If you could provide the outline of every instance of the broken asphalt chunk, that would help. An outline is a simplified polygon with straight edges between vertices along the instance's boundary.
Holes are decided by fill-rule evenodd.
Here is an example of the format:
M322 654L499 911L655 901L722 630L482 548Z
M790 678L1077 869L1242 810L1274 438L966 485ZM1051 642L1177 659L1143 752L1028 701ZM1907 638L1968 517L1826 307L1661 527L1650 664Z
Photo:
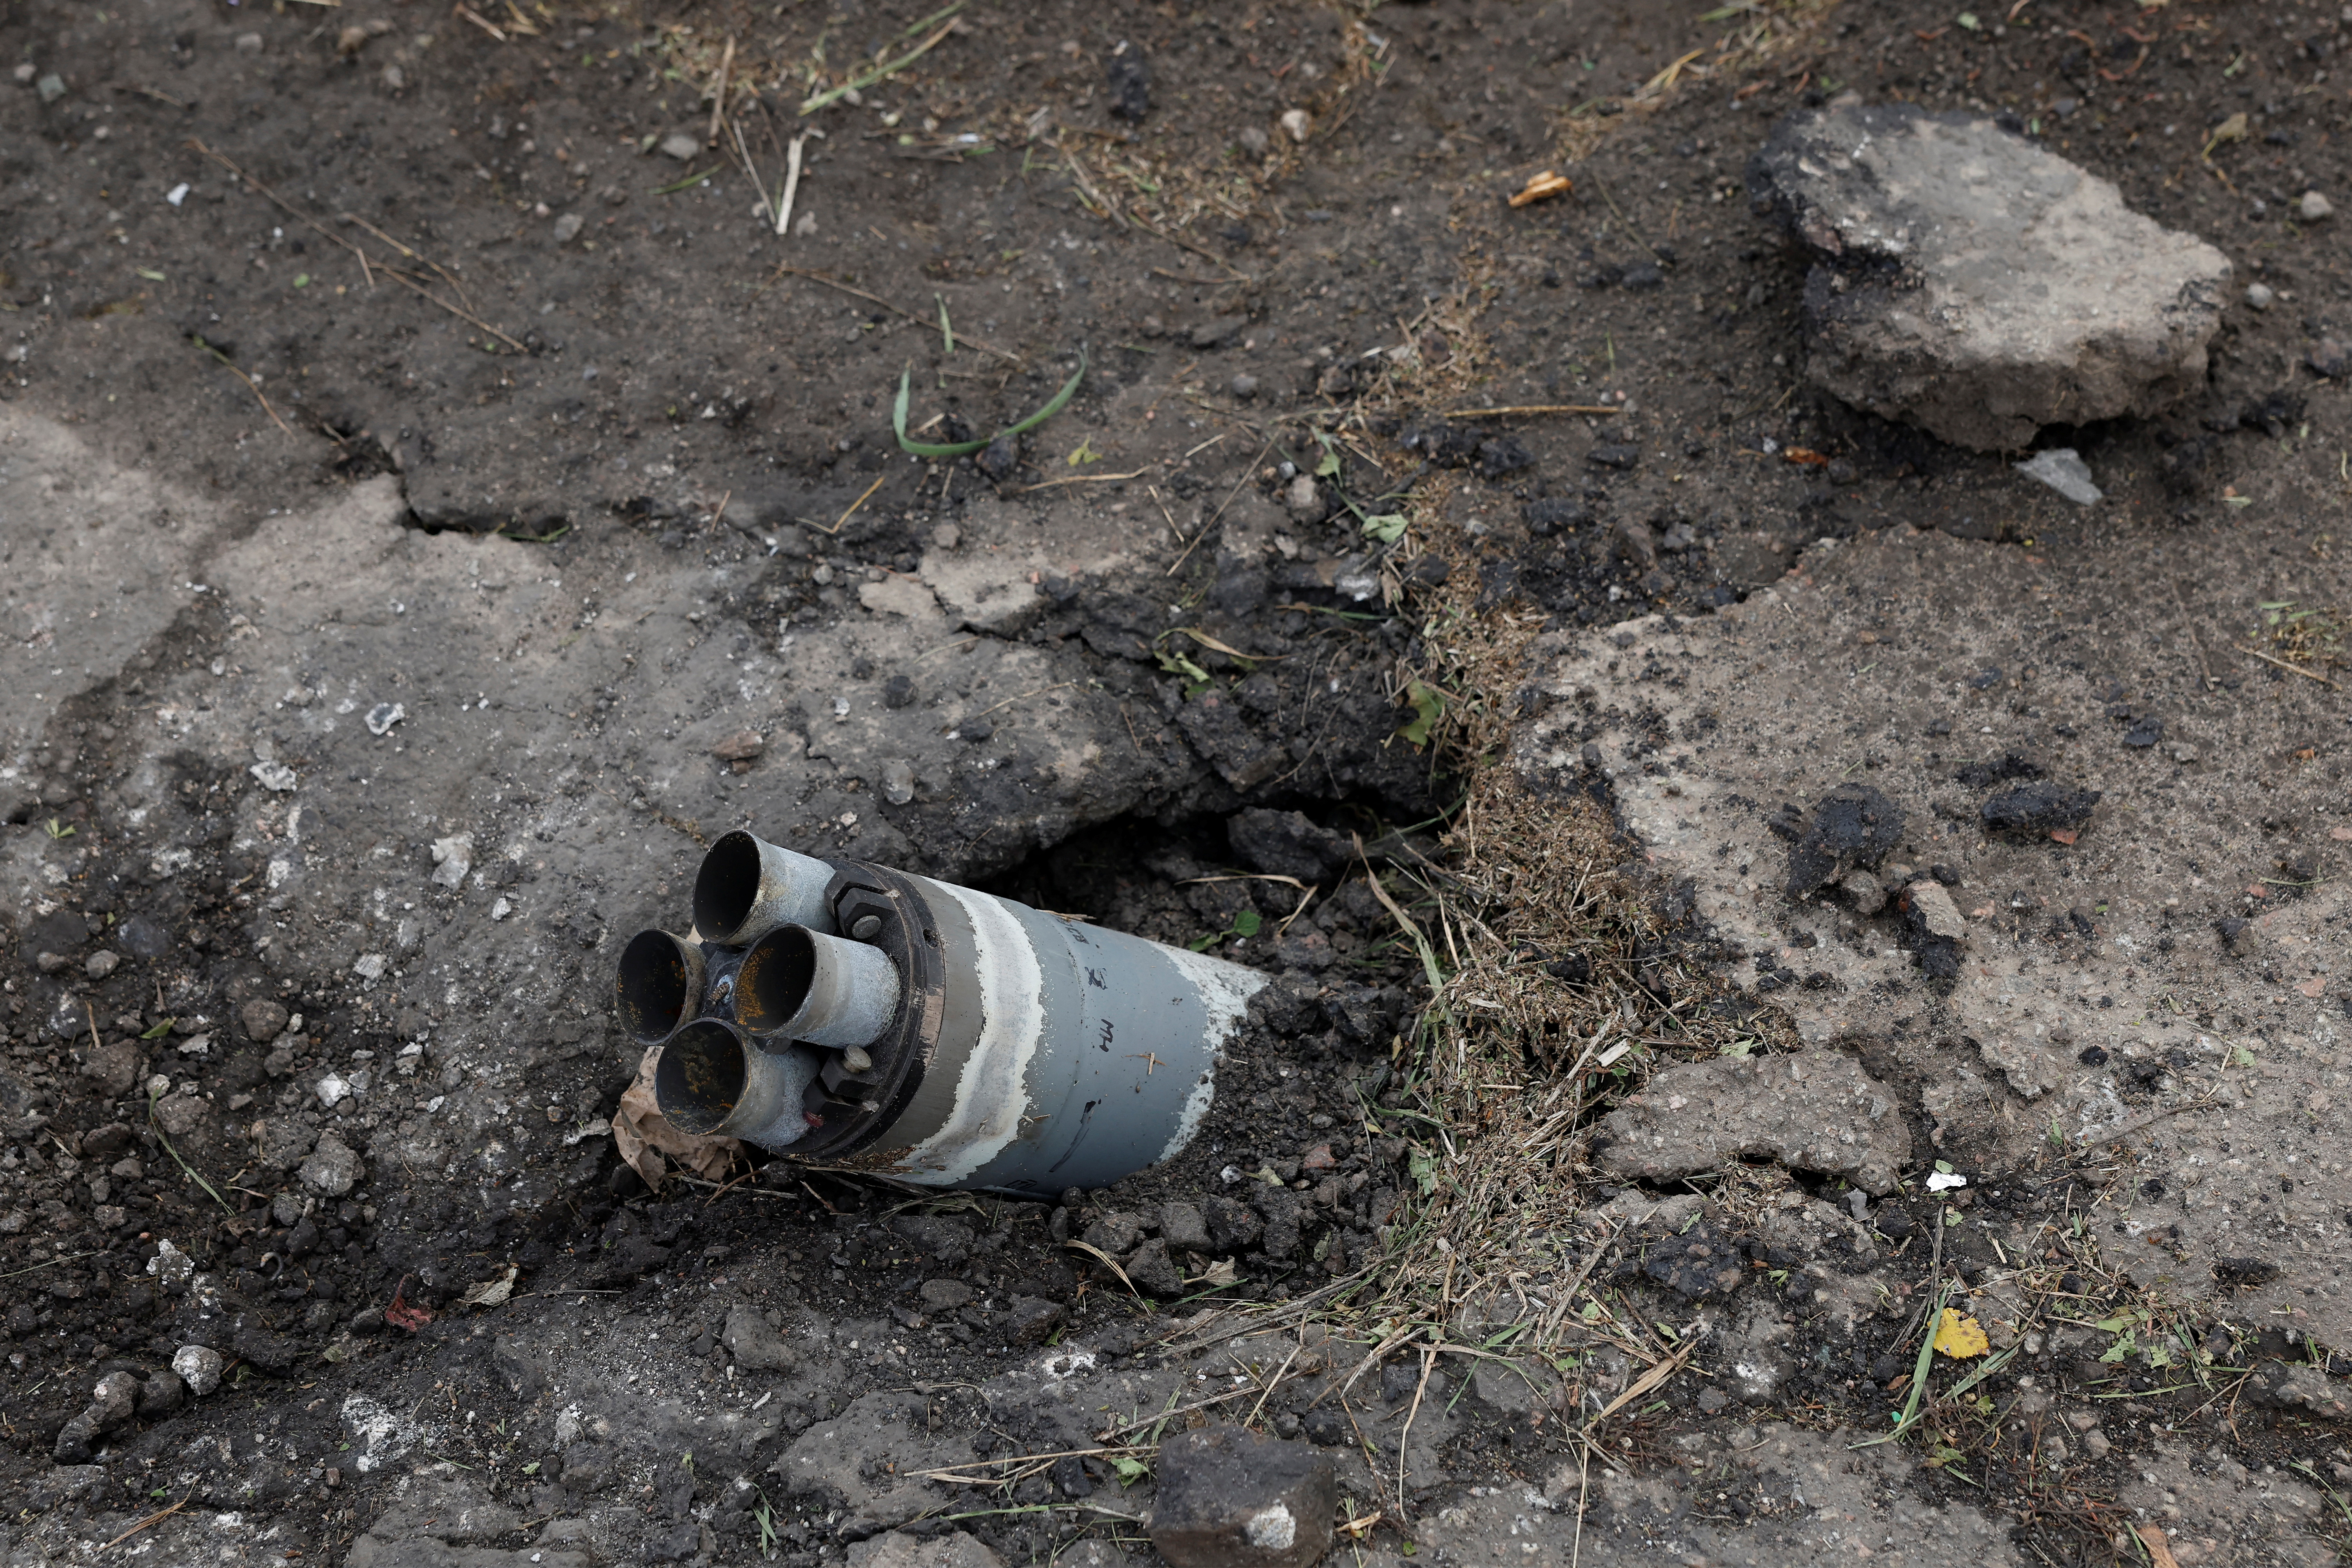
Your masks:
M1909 1131L1890 1091L1867 1076L1856 1061L1831 1051L1678 1063L1657 1073L1645 1089L1604 1118L1592 1157L1602 1169L1626 1180L1667 1181L1712 1170L1746 1156L1767 1156L1792 1168L1841 1176L1874 1195L1889 1192L1912 1150Z
M1810 825L1797 839L1790 856L1787 889L1791 897L1801 897L1842 879L1855 868L1873 869L1903 841L1904 812L1883 793L1868 785L1851 784L1836 786L1815 805Z
M2154 414L2205 383L2209 343L2220 327L2231 263L2215 247L2131 211L2115 185L1985 117L1889 104L1800 111L1780 121L1748 169L1748 191L1817 255L1803 298L1811 378L1856 408L1917 426L1955 445L1985 451L2027 447L2042 426ZM2089 494L2086 478L2068 494Z
M2103 795L2097 791L2068 787L2044 778L2000 793L1987 800L1980 808L1980 819L1988 830L2034 835L2076 826L2087 820Z

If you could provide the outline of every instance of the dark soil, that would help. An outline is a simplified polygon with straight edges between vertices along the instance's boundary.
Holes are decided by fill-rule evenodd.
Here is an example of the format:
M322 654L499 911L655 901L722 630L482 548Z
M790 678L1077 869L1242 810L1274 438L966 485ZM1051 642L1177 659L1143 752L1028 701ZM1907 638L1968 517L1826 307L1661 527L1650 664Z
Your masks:
M721 1278L907 1329L927 1277L1055 1302L1067 1334L1149 1333L1116 1279L1055 1244L1114 1216L1192 1202L1226 1229L1214 1254L1170 1259L1181 1278L1230 1252L1253 1292L1294 1295L1363 1261L1407 1194L1408 1118L1376 1119L1420 973L1365 883L1333 866L1306 910L1282 881L1194 882L1214 869L1292 870L1238 852L1229 818L1301 806L1335 841L1423 826L1452 797L1394 695L1421 653L1411 616L1348 584L1386 575L1398 603L1469 580L1482 609L1588 626L1648 611L1700 615L1779 576L1796 548L1902 521L2017 543L2232 514L2275 456L2344 445L2343 389L2313 371L2352 330L2352 271L2337 236L2295 216L2307 187L2352 212L2339 18L2330 5L1985 8L1973 28L1924 1L1832 8L1784 49L1633 104L1641 85L1720 31L1683 7L1452 1L1375 7L986 6L914 68L822 117L790 242L768 232L740 168L708 146L682 163L641 145L707 123L696 42L735 34L770 71L883 49L928 6L691 9L690 34L610 6L499 40L462 15L405 5L110 8L19 0L0 7L0 53L34 69L0 89L0 397L75 425L101 450L238 494L397 474L414 525L542 538L557 568L622 534L776 562L720 611L766 647L843 604L812 572L909 574L940 524L1059 479L1164 545L1147 572L1065 584L1025 639L1077 651L1147 722L1129 742L1177 781L1127 821L967 852L971 834L1027 808L976 793L903 828L911 857L1021 899L1177 943L1263 922L1219 951L1282 972L1192 1154L1061 1211L986 1202L951 1234L886 1223L898 1196L772 1164L741 1194L646 1194L579 1124L611 1112L627 1077L601 1024L562 1020L515 1042L503 1110L460 1179L397 1175L311 1205L240 1129L302 1105L326 1067L410 1074L398 1019L331 973L259 948L266 858L228 842L245 770L149 746L134 674L16 746L62 786L16 812L102 849L63 907L6 943L5 1166L0 1286L8 1344L0 1498L114 1519L152 1491L275 1521L327 1563L383 1507L378 1482L333 1467L343 1389L403 1407L498 1373L497 1349L453 1300L512 1264L572 1333L642 1321L709 1352L694 1294ZM2017 487L2008 467L1846 410L1801 383L1801 258L1747 204L1742 168L1776 114L1842 92L1997 111L2121 185L2137 208L2220 244L2279 303L2230 311L2206 388L2167 419L2044 434L2084 453L2111 497L2095 521ZM149 1375L198 1341L231 1354L234 1394L120 1429L106 1488L55 1479L51 1446L107 1371ZM1810 1317L1780 1414L1812 1424L1884 1422L1890 1321L1839 1331ZM105 784L153 765L218 841L169 881L106 847ZM2217 1420L2204 1395L2054 1346L2034 1364L2066 1394L2115 1398L2135 1425ZM1085 351L1089 374L1064 415L979 457L916 463L892 446L893 373L910 363L925 440L985 437L1050 398ZM1030 1349L984 1309L925 1321L910 1366L927 1380L973 1382ZM2093 1466L2062 1507L2005 1458L1974 1479L2049 1514L2032 1542L2057 1561L2105 1561ZM2241 1410L2224 1426L2243 1463L2320 1451L2302 1417ZM481 1437L456 1458L524 1503L558 1461ZM183 616L146 668L201 667L236 635L226 607ZM1288 480L1320 459L1307 414L1358 410L1315 507L1280 510ZM772 184L802 89L796 78L739 110ZM2059 1171L1994 1189L1988 1205L2052 1211L2116 1174ZM562 984L600 1007L612 951L584 918ZM1188 669L1149 638L1162 595L1198 611ZM1635 1430L1653 1456L1701 1408L1672 1384ZM1397 548L1377 547L1341 498L1377 516L1412 495L1423 525ZM1727 1228L1746 1292L1785 1288L1764 1240ZM1245 513L1285 542L1271 568L1219 560ZM212 1279L210 1294L146 1272L167 1236ZM1571 195L1515 210L1503 198L1543 166L1571 174ZM1892 1206L1906 1237L1883 1248L1925 1280L1926 1214ZM1462 407L1614 405L1612 416L1448 418ZM1625 1288L1710 1290L1627 1249ZM2068 821L2063 790L2032 784L2032 829ZM2281 548L2322 548L2326 519L2281 521ZM247 1026L257 1001L303 1018L268 1042ZM142 960L101 978L80 966L100 940ZM151 1097L214 1106L172 1137ZM414 1334L385 1323L395 1296L436 1314ZM2247 135L2199 157L2212 127L2242 111ZM2221 1365L2293 1348L2221 1342ZM1314 116L1303 148L1276 123L1293 106ZM1967 1266L1991 1244L1959 1231L1944 1245ZM828 853L814 816L776 835ZM740 1511L720 1560L753 1557Z

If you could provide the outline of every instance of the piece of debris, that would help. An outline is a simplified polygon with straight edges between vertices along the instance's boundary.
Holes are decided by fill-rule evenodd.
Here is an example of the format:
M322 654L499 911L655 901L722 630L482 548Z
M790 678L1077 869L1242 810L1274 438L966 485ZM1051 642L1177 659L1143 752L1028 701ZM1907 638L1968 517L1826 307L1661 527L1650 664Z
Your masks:
M1306 1568L1320 1558L1330 1543L1339 1498L1333 1459L1306 1443L1269 1437L1235 1426L1215 1426L1172 1436L1162 1444L1157 1468L1158 1490L1150 1529L1152 1544L1174 1568Z
M509 1264L501 1274L477 1283L465 1291L459 1299L458 1306L489 1308L502 1305L511 1297L519 1274L518 1267Z
M1288 134L1295 142L1304 144L1309 133L1310 121L1306 110L1298 109L1291 109L1284 112L1279 118L1278 123L1283 131Z
M1522 188L1508 198L1508 205L1515 208L1573 191L1572 182L1554 171L1547 170L1532 175Z
M2043 778L1996 795L1983 804L1979 814L1984 826L1990 830L2034 835L2074 827L2087 820L2102 797L2101 792L2069 787Z
M180 1347L173 1355L171 1369L183 1383L189 1393L199 1397L208 1395L219 1386L226 1363L219 1352L207 1347L188 1345Z
M1865 1074L1857 1061L1838 1053L1809 1052L1678 1063L1658 1072L1643 1090L1604 1118L1592 1157L1601 1168L1626 1179L1665 1182L1721 1167L1744 1156L1768 1156L1793 1168L1841 1176L1874 1195L1890 1191L1912 1148L1909 1132L1890 1092Z
M1956 1359L1967 1359L1985 1355L1990 1349L1989 1337L1976 1318L1962 1315L1956 1308L1942 1309L1933 1341L1934 1351Z
M1105 65L1106 87L1111 114L1132 122L1139 122L1149 114L1151 72L1148 61L1130 44L1122 42L1112 51Z
M2040 426L2156 413L2202 384L2231 265L2220 250L2195 237L2167 229L2126 206L2116 186L1984 117L1890 104L1797 111L1780 122L1748 168L1748 190L1818 255L1804 291L1811 379L1859 409L1918 426L1956 445L1986 451L2028 447Z
M386 1323L413 1333L420 1330L432 1321L434 1314L429 1309L404 1300L404 1289L408 1279L404 1277L396 1286L394 1300L383 1314ZM184 1369L179 1368L175 1362L175 1369L186 1376ZM191 1379L191 1387L195 1386Z
M1813 808L1811 824L1797 839L1790 856L1787 892L1799 899L1843 878L1853 870L1875 868L1902 841L1905 819L1902 810L1880 790L1856 783L1833 787Z
M657 1191L668 1176L665 1155L688 1172L706 1180L720 1180L744 1144L734 1137L689 1135L677 1130L659 1110L653 1079L662 1050L656 1047L645 1050L635 1079L623 1095L610 1125L618 1155L652 1188Z
M719 760L730 762L748 762L762 754L766 746L763 737L754 730L743 729L728 735L710 746L709 754Z
M1644 1276L1690 1300L1727 1294L1751 1275L1748 1259L1738 1239L1703 1217L1686 1230L1662 1238L1644 1248L1639 1268Z
M2044 449L2029 460L2012 464L2017 470L2037 479L2080 506L2090 506L2104 499L2104 493L2094 481L2089 468L2073 447Z
M386 735L394 726L406 718L404 706L396 702L383 702L375 705L364 716L364 722L371 734L380 738Z
M1959 945L1968 939L1968 925L1943 884L1928 879L1912 883L1902 891L1899 903L1905 917L1904 945L1917 955L1923 971L1932 979L1949 979L1958 973Z

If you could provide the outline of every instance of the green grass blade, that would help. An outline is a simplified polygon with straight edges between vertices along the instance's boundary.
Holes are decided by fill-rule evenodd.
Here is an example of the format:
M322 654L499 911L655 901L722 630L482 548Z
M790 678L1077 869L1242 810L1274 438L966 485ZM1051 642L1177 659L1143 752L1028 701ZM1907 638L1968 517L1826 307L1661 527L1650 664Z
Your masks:
M1079 386L1088 368L1088 356L1082 347L1078 367L1049 402L1024 419L986 438L965 442L937 444L914 441L908 436L906 424L911 390L911 365L903 370L901 381L893 406L892 420L894 434L900 449L921 458L953 458L982 450L1000 437L1022 434L1038 426L1065 408Z

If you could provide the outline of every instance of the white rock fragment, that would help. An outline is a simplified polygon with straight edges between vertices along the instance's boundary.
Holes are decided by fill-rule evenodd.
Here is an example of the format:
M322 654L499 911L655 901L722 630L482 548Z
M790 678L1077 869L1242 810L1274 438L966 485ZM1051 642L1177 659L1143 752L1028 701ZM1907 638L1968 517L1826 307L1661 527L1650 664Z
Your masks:
M2029 460L2012 464L2017 470L2037 479L2080 506L2090 506L2104 499L2104 493L2093 480L2090 470L2074 448L2063 447L2043 450Z
M182 205L192 188L188 183L183 182L173 186L166 195L164 198L169 205L176 208Z
M297 788L299 781L294 772L281 762L265 761L251 765L247 771L265 788L275 793L289 793Z
M2317 223L2331 216L2334 209L2331 202L2318 191L2305 192L2298 205L2300 218L2306 223Z
M370 952L362 955L353 963L352 973L364 981L372 982L382 977L387 967L387 956L380 952Z
M1279 119L1280 127L1297 143L1304 143L1307 138L1310 127L1309 116L1304 110L1292 109L1282 114Z
M352 1095L352 1086L340 1075L331 1072L320 1079L315 1087L315 1094L323 1108L332 1110Z
M404 707L398 702L375 704L364 717L364 722L372 734L378 737L385 736L394 726L406 717Z
M471 834L459 834L436 840L431 847L432 857L436 868L431 879L436 884L453 889L460 886L470 869L474 841Z
M1929 879L1923 879L1911 884L1906 890L1906 897L1928 935L1956 942L1966 940L1969 934L1967 921L1941 883Z
M1966 1187L1969 1180L1964 1176L1955 1173L1938 1172L1928 1174L1924 1184L1929 1192L1938 1192Z
M192 1394L199 1396L208 1395L219 1387L225 1364L224 1359L218 1352L203 1346L190 1345L182 1347L173 1355L172 1369L180 1378Z

